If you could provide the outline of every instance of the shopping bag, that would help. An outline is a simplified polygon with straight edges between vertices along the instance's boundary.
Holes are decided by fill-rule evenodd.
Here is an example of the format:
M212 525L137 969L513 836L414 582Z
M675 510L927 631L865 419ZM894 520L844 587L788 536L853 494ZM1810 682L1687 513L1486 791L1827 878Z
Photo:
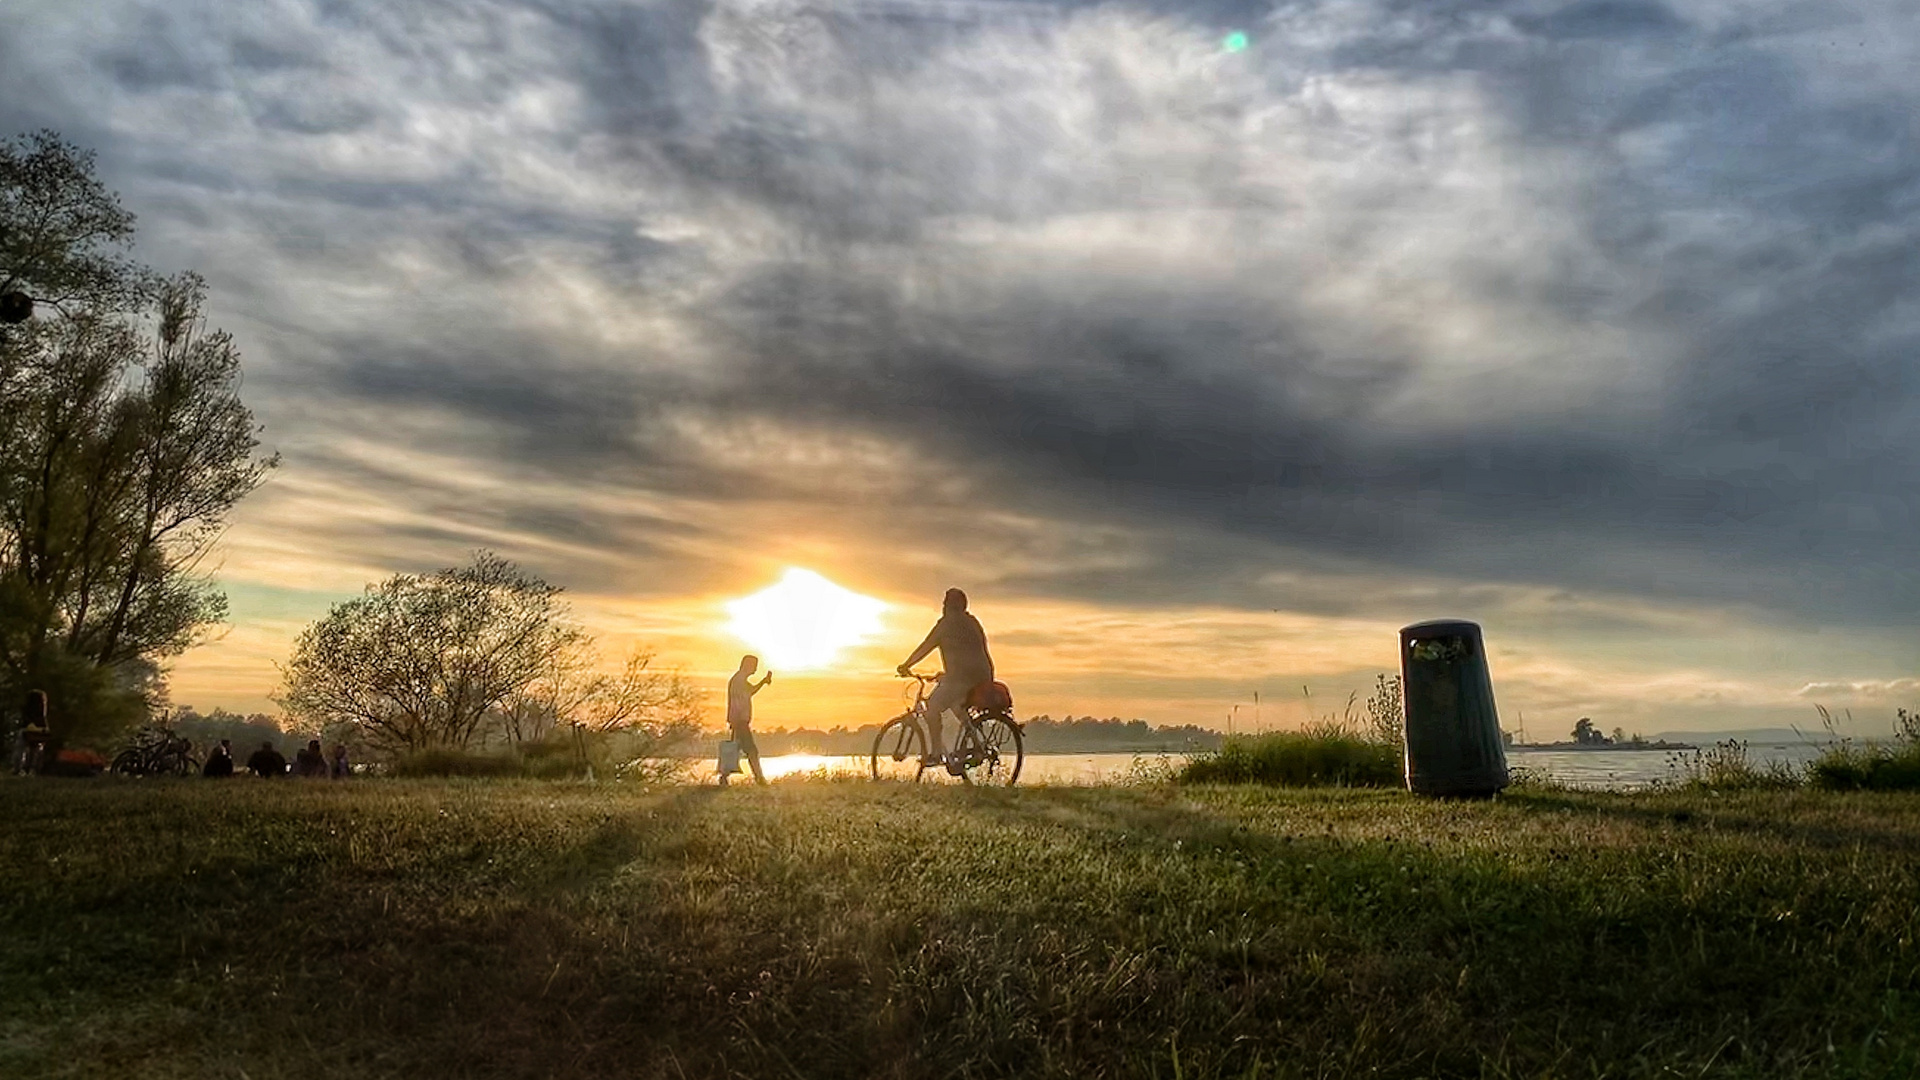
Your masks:
M740 748L738 742L731 740L724 740L719 743L719 775L726 776L740 771Z

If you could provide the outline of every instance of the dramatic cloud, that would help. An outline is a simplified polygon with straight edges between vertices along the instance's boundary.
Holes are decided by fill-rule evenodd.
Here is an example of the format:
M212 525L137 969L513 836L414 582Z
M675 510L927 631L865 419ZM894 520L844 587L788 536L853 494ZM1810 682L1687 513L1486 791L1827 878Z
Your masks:
M863 590L931 596L948 584L1099 625L1208 613L1171 670L1131 699L1228 697L1267 676L1361 677L1393 656L1308 661L1309 625L1374 635L1431 613L1464 613L1507 633L1513 682L1541 706L1737 717L1793 707L1802 684L1903 679L1915 630L1920 318L1920 36L1903 4L1535 3L1070 4L896 0L615 4L96 3L78 10L33 0L0 8L0 128L56 127L91 147L142 222L146 258L203 270L251 360L249 392L290 464L233 537L230 576L335 595L378 573L445 563L480 544L511 552L609 606L712 596L787 563L857 569ZM1118 685L1076 659L1118 646L1022 623L1060 695ZM1252 624L1294 643L1288 657L1236 653L1231 638ZM1207 654L1262 666L1208 669Z

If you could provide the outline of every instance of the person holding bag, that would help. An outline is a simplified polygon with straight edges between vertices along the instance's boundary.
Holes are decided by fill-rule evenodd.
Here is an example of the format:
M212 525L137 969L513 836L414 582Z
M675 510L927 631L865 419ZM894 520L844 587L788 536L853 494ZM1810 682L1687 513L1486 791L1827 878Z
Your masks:
M752 697L772 681L772 673L768 672L757 684L750 680L758 666L758 658L750 654L742 657L739 667L728 682L728 722L730 741L722 743L719 767L719 784L726 787L731 773L739 771L739 757L745 755L756 783L764 785L766 781L751 729Z

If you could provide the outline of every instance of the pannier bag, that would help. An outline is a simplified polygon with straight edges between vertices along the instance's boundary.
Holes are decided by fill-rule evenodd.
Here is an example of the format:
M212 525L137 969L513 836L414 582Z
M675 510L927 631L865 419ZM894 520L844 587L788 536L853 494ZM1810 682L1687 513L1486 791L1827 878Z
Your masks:
M992 681L975 686L970 693L968 703L971 708L987 711L1000 711L1011 712L1013 700L1010 690L1003 682Z

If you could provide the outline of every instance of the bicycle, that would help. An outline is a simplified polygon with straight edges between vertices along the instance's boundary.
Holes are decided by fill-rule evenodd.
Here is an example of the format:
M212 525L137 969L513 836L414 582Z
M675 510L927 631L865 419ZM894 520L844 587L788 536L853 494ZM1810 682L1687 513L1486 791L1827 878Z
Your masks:
M136 734L134 744L115 756L109 770L117 776L190 776L199 770L200 762L191 753L191 741L175 735L171 729L160 727L147 727Z
M977 700L980 694L971 695L958 730L954 735L947 758L961 762L961 772L954 778L945 765L930 762L925 707L930 688L941 676L908 674L916 683L913 705L904 713L889 720L875 736L870 764L872 779L920 782L956 778L967 785L1011 786L1016 783L1025 759L1021 727L1011 714L1011 697L999 683L986 684L996 692L998 700Z

